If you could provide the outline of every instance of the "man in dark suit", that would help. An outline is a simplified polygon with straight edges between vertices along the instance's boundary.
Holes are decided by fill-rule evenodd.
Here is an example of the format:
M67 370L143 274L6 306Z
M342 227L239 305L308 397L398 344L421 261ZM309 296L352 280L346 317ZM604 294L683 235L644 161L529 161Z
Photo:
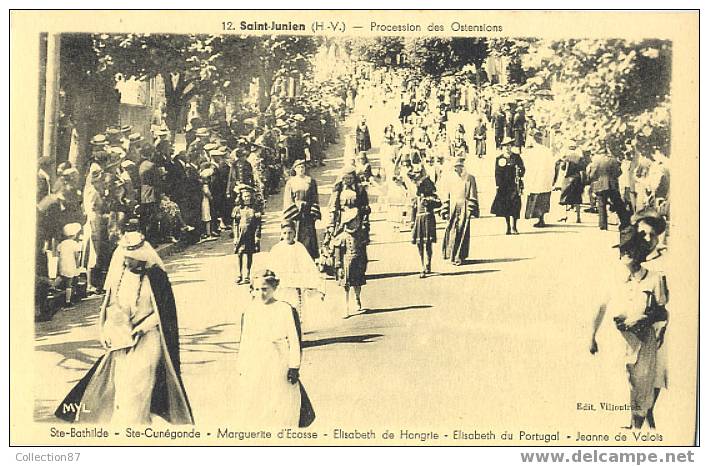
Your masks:
M500 150L502 141L505 135L506 118L502 108L494 116L493 120L494 126L494 135L496 148Z
M609 204L612 211L616 213L619 219L621 229L629 225L630 221L630 215L625 206L620 195L618 179L621 174L620 164L617 159L610 154L605 147L601 147L598 153L593 157L588 169L588 173L591 184L591 188L596 197L599 219L599 228L602 230L608 230L607 205Z

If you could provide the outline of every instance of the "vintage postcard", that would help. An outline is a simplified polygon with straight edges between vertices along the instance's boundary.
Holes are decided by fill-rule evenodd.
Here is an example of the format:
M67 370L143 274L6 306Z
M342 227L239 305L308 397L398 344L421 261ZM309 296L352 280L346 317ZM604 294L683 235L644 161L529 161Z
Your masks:
M693 446L698 440L699 251L699 13L695 11L29 11L10 12L10 179L11 183L10 440L12 446L216 445Z

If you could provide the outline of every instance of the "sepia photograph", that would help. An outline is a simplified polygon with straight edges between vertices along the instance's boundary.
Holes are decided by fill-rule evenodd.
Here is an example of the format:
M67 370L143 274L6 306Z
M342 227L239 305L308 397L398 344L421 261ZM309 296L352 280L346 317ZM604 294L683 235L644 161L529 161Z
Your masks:
M187 12L171 11L16 11L11 12L11 243L10 438L19 445L377 445L694 446L698 441L699 261L698 12L407 11L270 11Z

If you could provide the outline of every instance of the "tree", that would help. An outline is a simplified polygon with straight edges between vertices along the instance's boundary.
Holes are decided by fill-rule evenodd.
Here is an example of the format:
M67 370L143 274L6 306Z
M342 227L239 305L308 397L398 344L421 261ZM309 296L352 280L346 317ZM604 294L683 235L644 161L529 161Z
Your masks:
M71 141L71 129L75 129L78 136L78 169L83 169L84 162L83 158L88 151L89 140L93 135L103 132L108 125L117 123L118 104L114 77L98 72L100 66L98 58L94 52L92 37L88 34L61 34L61 46L60 85L62 93L60 109L61 114L60 121L59 142L57 146L57 160L62 161L67 159Z
M507 58L508 62L506 71L509 82L517 84L523 84L528 77L522 65L523 58L537 41L537 39L529 38L502 38L498 39L490 39L487 43L490 56L503 57Z
M144 34L103 34L94 36L94 47L103 71L112 75L120 73L127 79L132 78L142 80L160 76L164 84L166 103L167 125L173 132L178 129L180 111L194 95L213 94L215 83L220 81L214 75L219 73L222 68L218 66L221 42L218 36L210 35Z
M479 71L487 55L487 46L484 39L468 38L420 37L406 38L404 50L409 66L425 74L437 77L447 74L451 74L460 71L467 65L474 64Z
M347 50L356 58L373 64L378 67L396 67L400 65L400 57L404 49L404 39L400 37L379 36L372 38L351 38L345 40L343 46Z
M312 65L312 60L317 50L317 44L313 38L305 36L261 36L254 38L254 46L253 55L256 61L256 74L259 84L259 106L262 111L269 106L275 81L296 74L303 76L309 75Z
M655 146L668 155L670 135L669 95L671 70L671 45L668 41L653 40L633 41L605 40L562 40L535 44L530 51L536 54L535 48L542 47L551 50L534 68L535 77L543 86L551 88L555 97L552 105L547 105L545 119L568 140L590 141L607 145L615 153L622 153L628 140L643 152L650 153Z

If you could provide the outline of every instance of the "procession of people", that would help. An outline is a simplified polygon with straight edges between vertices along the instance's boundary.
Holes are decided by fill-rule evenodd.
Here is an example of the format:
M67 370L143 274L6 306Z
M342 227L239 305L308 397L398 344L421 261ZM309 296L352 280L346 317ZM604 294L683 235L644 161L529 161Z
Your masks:
M652 411L667 371L660 357L667 325L668 288L664 274L649 272L642 264L665 248L669 210L666 173L658 177L658 188L637 197L638 176L600 141L570 141L550 148L548 137L519 99L489 101L489 89L464 81L443 81L408 73L385 73L365 66L344 79L324 82L299 97L274 98L266 111L228 122L193 118L186 129L186 148L176 149L173 133L159 125L151 135L134 134L131 127L115 125L91 140L88 167L65 165L51 177L47 160L41 160L38 176L37 320L52 319L51 294L63 292L59 306L69 311L73 303L95 293L104 295L98 324L105 353L63 401L92 406L91 417L69 419L59 406L57 416L70 421L146 424L156 415L174 424L195 422L181 378L177 315L170 282L155 247L165 242L206 243L228 236L233 246L235 272L229 284L248 287L252 300L243 305L238 359L240 423L256 426L304 427L312 423L316 413L301 382L302 323L310 311L307 304L314 295L324 299L329 279L342 291L338 307L344 319L364 313L374 203L395 234L405 235L420 264L417 274L422 280L436 275L434 256L461 268L480 255L475 244L477 221L487 216L501 217L499 234L524 236L521 220L536 220L535 229L570 221L582 222L582 205L597 213L599 229L609 230L608 207L615 214L621 239L618 248L631 276L616 291L634 302L633 309L614 309L614 300L602 305L595 323L590 352L600 351L596 336L605 314L612 311L619 338L626 340L632 359L627 364L633 403L632 427L656 426ZM328 147L344 137L343 161L326 204L316 170L330 163ZM262 250L263 225L275 195L283 195L283 208L276 212L280 240L268 251ZM255 254L265 254L267 267L252 274ZM347 115L353 115L354 127L348 134L340 130ZM87 179L82 186L76 176L83 171ZM367 118L380 110L375 125ZM651 295L644 308L640 300Z

